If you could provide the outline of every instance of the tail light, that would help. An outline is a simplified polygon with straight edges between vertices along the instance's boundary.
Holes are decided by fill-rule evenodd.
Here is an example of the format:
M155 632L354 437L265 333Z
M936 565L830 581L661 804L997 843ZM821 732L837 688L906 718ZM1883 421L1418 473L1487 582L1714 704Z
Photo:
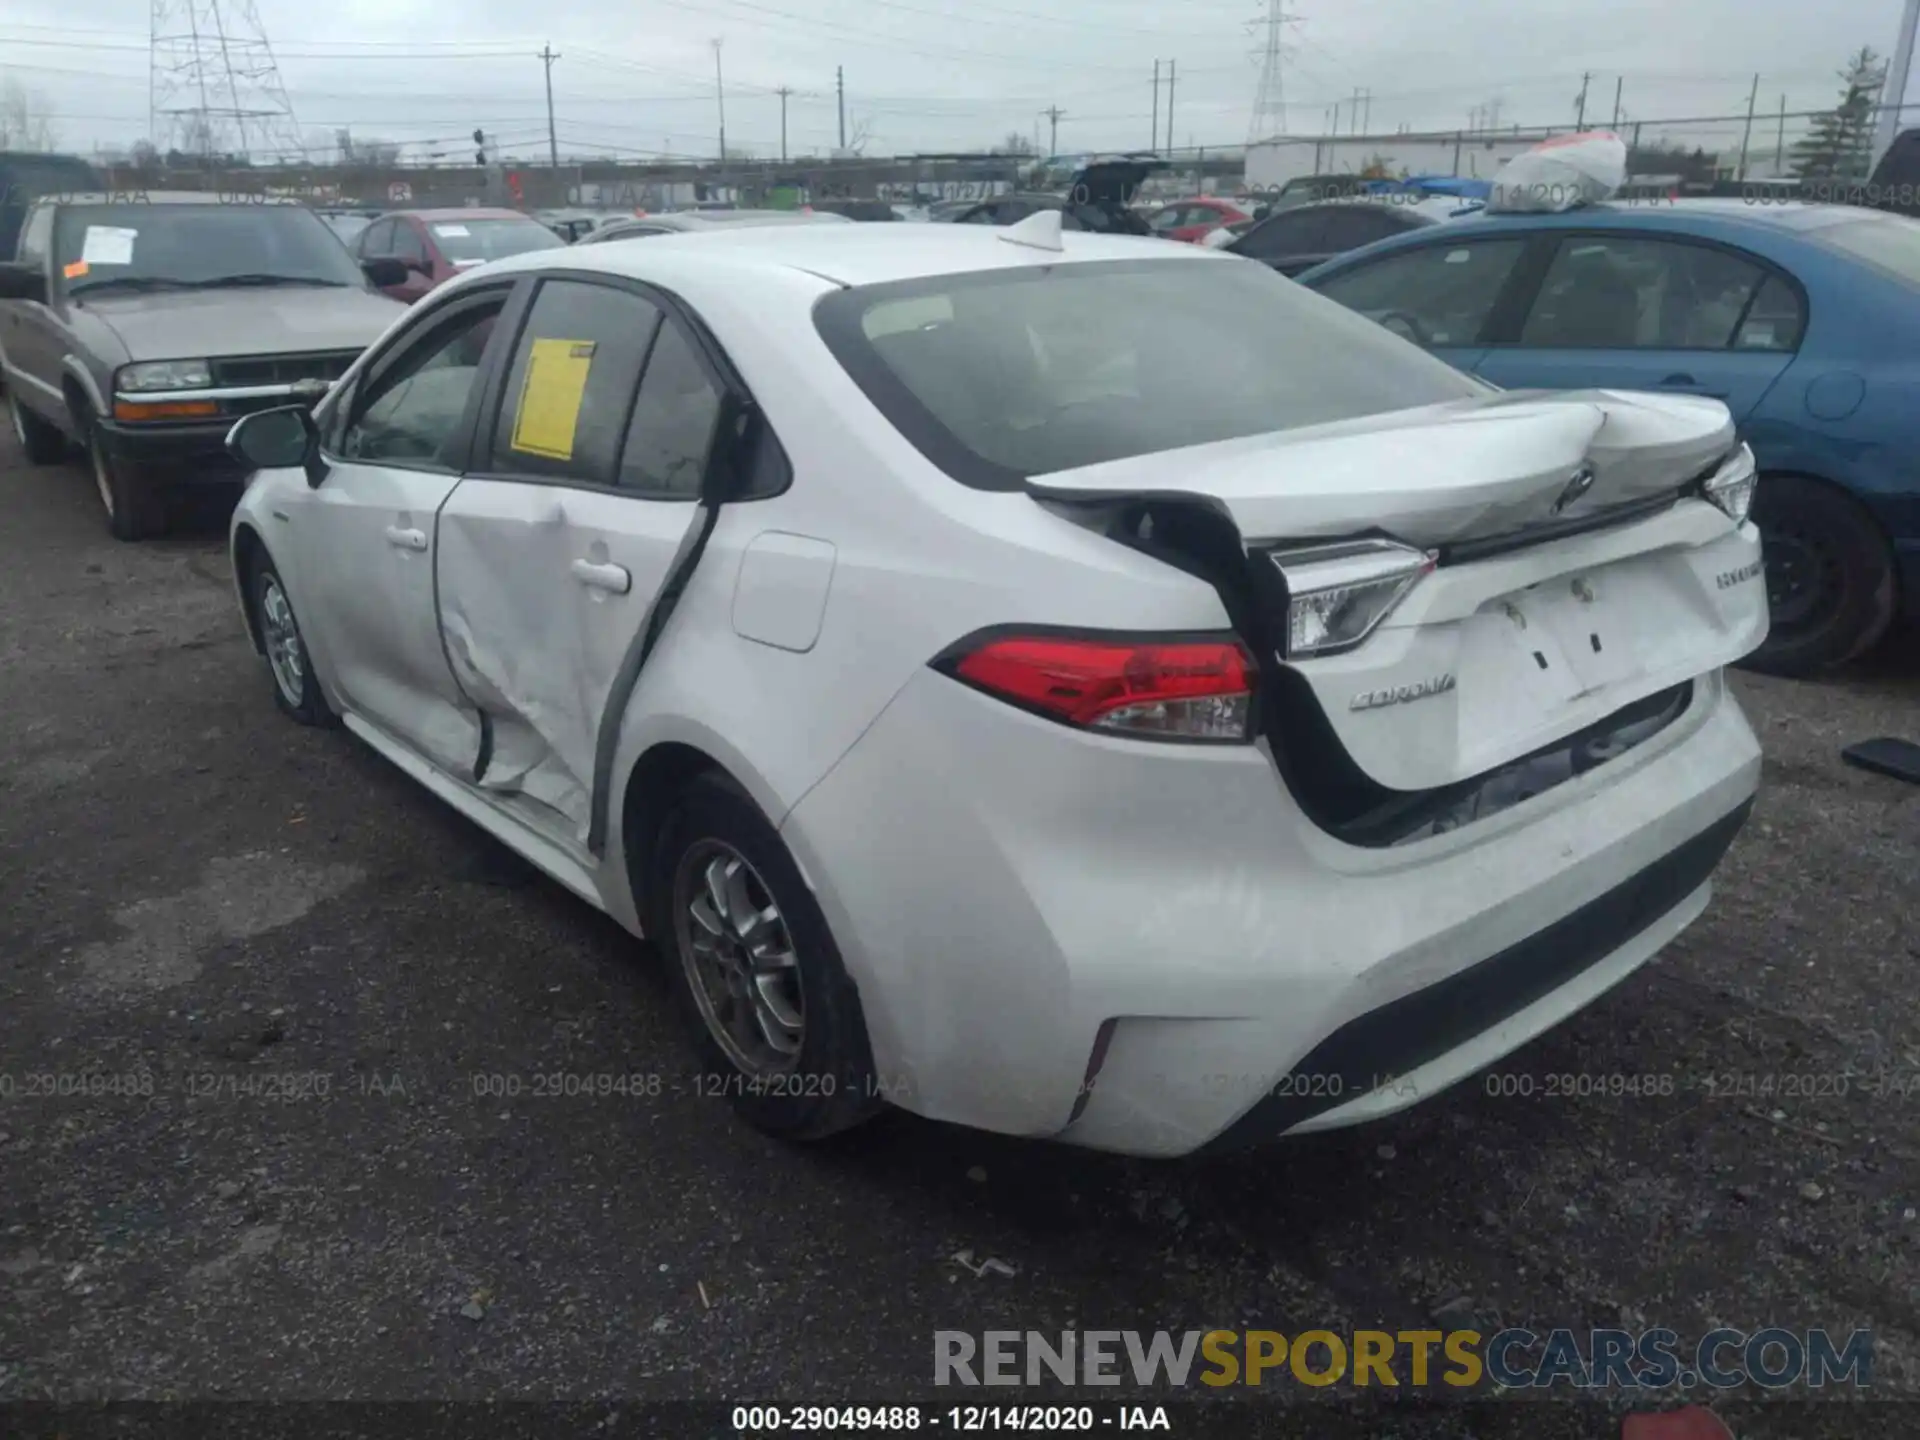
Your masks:
M1285 580L1288 598L1286 654L1290 660L1343 653L1363 643L1419 580L1435 568L1434 554L1387 540L1362 540L1270 554L1270 558Z
M946 674L1009 703L1072 726L1136 738L1184 741L1243 742L1250 740L1254 662L1246 648L1235 638L1126 639L1097 635L1002 633L964 644L934 663Z
M1731 456L1710 476L1702 483L1702 492L1705 498L1729 516L1737 525L1745 522L1750 511L1757 480L1757 466L1750 446L1742 443Z

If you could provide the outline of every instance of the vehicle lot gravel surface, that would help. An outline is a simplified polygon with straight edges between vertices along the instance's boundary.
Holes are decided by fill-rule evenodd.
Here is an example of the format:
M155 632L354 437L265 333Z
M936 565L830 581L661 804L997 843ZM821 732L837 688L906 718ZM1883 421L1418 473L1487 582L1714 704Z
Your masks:
M1151 1165L894 1118L819 1150L792 1150L753 1134L693 1088L693 1063L648 950L503 851L344 733L300 729L280 718L236 612L218 514L168 542L126 547L107 538L83 470L26 468L8 435L0 452L0 1398L689 1398L867 1403L930 1398L935 1330L1669 1327L1692 1340L1718 1325L1875 1332L1871 1391L1721 1404L1747 1435L1920 1434L1920 790L1842 766L1841 746L1880 733L1920 739L1920 662L1897 654L1822 686L1737 678L1769 757L1756 815L1723 868L1709 914L1666 955L1572 1022L1434 1103L1379 1124L1206 1164ZM1288 1384L1233 1396L1231 1433L1618 1436L1620 1409L1690 1397L1498 1398L1486 1410L1419 1409Z

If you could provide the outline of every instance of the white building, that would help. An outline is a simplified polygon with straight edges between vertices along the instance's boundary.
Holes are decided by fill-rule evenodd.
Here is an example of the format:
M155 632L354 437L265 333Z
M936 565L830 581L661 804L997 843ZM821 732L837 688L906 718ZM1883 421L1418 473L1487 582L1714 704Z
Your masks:
M1498 135L1472 132L1325 137L1278 137L1249 145L1246 156L1246 184L1254 191L1276 190L1289 180L1317 175L1356 174L1376 160L1384 162L1388 175L1446 175L1490 180L1503 163L1549 137L1548 131L1519 131Z

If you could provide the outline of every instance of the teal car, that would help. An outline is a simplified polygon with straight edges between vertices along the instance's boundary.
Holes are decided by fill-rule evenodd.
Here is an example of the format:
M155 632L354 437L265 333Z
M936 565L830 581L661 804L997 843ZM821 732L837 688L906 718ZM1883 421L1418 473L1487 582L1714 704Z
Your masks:
M1920 620L1920 221L1865 208L1727 199L1595 204L1552 214L1476 213L1351 251L1298 276L1301 282L1495 385L1513 389L1615 388L1712 396L1725 402L1762 468L1752 514L1764 538L1772 632L1750 666L1788 675L1811 675L1859 656L1879 642L1902 612Z

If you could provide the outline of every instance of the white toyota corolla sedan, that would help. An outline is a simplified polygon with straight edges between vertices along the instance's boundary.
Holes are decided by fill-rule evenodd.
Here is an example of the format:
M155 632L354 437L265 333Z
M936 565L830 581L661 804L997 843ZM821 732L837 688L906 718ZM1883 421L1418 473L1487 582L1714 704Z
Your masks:
M293 719L336 723L664 955L683 997L707 1088L770 1132L807 1139L845 1128L887 1101L942 1121L1166 1157L1362 1121L1397 1110L1481 1069L1613 987L1694 921L1756 791L1760 750L1721 673L1765 636L1753 463L1718 401L1612 392L1498 392L1267 269L1197 247L1069 232L1047 213L1012 227L797 226L530 253L455 279L401 318L317 407L250 415L229 442L256 473L232 522L232 555L248 628Z

